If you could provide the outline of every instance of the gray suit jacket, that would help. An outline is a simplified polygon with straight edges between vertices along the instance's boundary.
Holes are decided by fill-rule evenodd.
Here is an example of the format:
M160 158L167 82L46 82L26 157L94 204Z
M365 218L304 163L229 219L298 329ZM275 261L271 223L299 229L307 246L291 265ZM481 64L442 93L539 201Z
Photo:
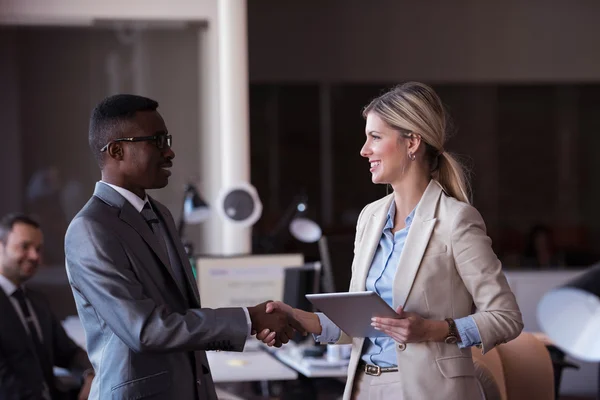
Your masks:
M90 399L142 399L148 397L155 399L217 399L206 356L205 350L243 350L247 332L247 322L242 308L201 309L198 291L183 247L178 237L173 219L166 207L150 198L152 206L165 226L177 250L179 262L185 267L188 288L175 281L169 260L144 219L128 201L108 185L98 182L93 196L72 221L66 234L65 245L67 271L81 321L85 329L88 353L96 373Z

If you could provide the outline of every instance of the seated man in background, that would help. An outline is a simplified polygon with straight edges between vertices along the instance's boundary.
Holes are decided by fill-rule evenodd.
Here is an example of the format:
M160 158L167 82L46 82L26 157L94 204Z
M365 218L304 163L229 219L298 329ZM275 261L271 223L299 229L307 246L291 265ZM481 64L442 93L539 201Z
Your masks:
M61 324L52 313L45 297L22 286L26 281L34 276L40 264L43 240L42 232L38 223L30 217L20 214L11 214L0 219L0 400L51 400L68 398L57 389L53 372L53 365L61 367L83 376L83 384L78 396L79 400L87 399L94 374L85 351L77 346L67 335Z

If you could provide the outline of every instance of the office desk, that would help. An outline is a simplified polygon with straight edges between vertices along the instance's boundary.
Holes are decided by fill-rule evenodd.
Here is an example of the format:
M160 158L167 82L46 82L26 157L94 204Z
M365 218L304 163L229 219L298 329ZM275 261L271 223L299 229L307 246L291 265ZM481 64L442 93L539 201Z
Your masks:
M328 362L323 358L316 359L302 356L302 352L303 346L291 342L281 348L270 350L275 357L279 360L308 378L343 378L344 381L347 376L348 360L342 360L334 362Z
M292 382L286 382L285 392L289 393L293 393L296 398L316 399L318 397L329 398L339 398L343 392L347 376L348 360L343 360L332 362L327 361L326 356L317 358L313 357L303 357L303 351L307 346L293 343L289 343L279 349L272 349L270 350L277 359L295 370L299 373L299 380ZM324 392L328 394L323 397Z
M294 370L283 363L261 348L243 352L206 352L214 382L241 382L256 381L279 380L294 380L298 378L298 373Z

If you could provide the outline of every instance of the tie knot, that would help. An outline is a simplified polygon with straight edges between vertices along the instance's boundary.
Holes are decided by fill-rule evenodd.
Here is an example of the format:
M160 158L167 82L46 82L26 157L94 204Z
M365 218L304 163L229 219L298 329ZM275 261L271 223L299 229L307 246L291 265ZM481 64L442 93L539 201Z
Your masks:
M24 291L19 287L13 292L12 296L18 299L23 299L25 298Z
M13 292L12 297L16 299L24 313L27 315L29 314L26 303L26 299L24 291L20 288L18 288Z
M156 223L158 223L158 218L155 212L153 211L148 202L146 202L141 212L141 214L147 222L151 224Z

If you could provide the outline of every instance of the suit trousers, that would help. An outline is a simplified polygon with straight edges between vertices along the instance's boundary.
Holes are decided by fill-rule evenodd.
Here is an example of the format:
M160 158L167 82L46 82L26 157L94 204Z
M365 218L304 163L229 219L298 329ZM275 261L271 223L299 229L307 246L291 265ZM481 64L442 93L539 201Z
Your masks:
M358 369L354 380L351 400L388 400L399 399L402 397L400 388L401 382L401 377L399 372L385 372L378 376L367 375L363 370Z

